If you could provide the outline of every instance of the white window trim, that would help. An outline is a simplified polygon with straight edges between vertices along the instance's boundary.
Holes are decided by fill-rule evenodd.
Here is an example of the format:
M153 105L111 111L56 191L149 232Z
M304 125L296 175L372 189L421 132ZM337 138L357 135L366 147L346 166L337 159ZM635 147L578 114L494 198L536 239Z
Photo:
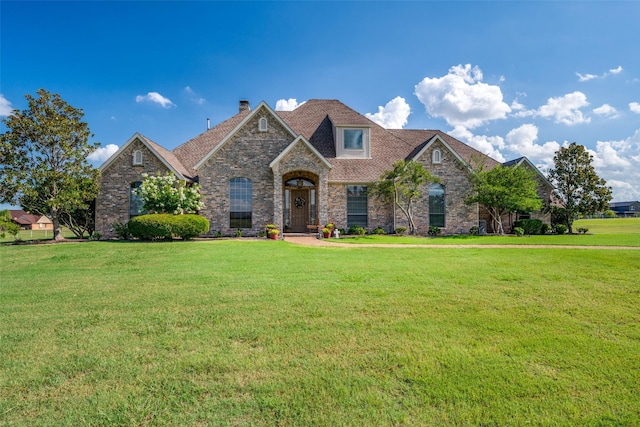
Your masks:
M439 149L435 149L432 154L432 163L435 164L440 164L442 161L442 154L440 150Z
M364 127L356 127L353 126L349 127L337 127L335 136L336 142L336 154L338 158L363 158L367 159L370 158L370 128ZM358 130L362 131L362 149L346 149L344 146L344 133L349 130Z
M142 151L140 150L135 150L133 153L133 157L132 164L135 165L143 165L143 160Z
M266 132L268 129L268 122L266 117L261 117L258 121L258 130L261 132Z

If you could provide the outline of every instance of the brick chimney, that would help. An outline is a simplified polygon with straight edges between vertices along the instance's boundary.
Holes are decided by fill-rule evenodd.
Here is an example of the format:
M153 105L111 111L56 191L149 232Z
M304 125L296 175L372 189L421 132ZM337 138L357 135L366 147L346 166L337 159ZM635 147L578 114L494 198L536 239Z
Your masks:
M240 100L239 105L239 113L241 113L245 111L249 111L251 109L250 106L250 102L247 100Z

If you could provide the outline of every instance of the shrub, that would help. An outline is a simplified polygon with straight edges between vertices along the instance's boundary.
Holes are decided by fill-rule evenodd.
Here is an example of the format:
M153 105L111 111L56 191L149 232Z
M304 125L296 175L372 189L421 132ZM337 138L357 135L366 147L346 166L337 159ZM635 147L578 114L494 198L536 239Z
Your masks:
M208 232L210 227L209 222L207 219L199 215L193 214L187 214L183 215L174 215L171 221L171 230L172 234L184 240L190 240L197 236Z
M472 235L479 235L479 227L477 226L472 226L469 231L469 234Z
M525 234L525 230L521 227L514 227L513 231L516 236L523 236Z
M395 233L401 235L406 233L407 228L405 227L398 227L395 229Z
M170 214L150 214L133 217L128 223L128 229L132 237L142 240L156 240L169 239L172 237L171 228L171 222L174 215Z
M382 235L386 234L386 232L382 227L378 227L373 230L372 229L372 234Z
M615 211L611 210L607 210L604 214L605 217L610 218L614 218L616 215Z
M239 238L243 236L242 230L238 229L235 232L235 237Z
M162 214L149 214L136 217L130 220L128 224L128 229L132 237L138 238L142 240L153 240L170 239L175 236L185 240L189 240L199 235L209 231L209 221L205 218L201 216L193 214L182 215Z
M540 233L542 234L546 234L550 232L552 228L550 224L544 223L543 223L541 227Z
M131 238L131 234L129 230L128 223L124 223L117 222L113 223L112 222L112 227L118 239L128 240Z
M89 240L96 241L100 240L101 236L102 236L101 233L97 232L93 232L89 237Z
M568 231L568 227L566 225L562 224L556 224L554 228L555 233L558 234L564 234Z
M577 228L578 233L582 234L586 234L588 232L588 228L584 227L581 227Z
M355 226L353 226L349 227L348 234L353 235L365 235L366 233L366 229L362 227L353 225Z
M514 222L514 227L521 228L524 230L524 234L531 235L536 235L541 233L541 229L543 224L542 220L538 219L525 219Z
M441 233L441 229L439 227L435 226L429 226L428 233L428 235L432 236L436 236L440 234Z

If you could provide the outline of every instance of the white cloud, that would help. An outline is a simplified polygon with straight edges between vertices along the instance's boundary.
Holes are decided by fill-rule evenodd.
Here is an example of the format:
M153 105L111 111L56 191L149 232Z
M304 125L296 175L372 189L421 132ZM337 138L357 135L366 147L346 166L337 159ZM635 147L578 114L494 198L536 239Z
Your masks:
M492 120L504 119L511 109L504 101L500 87L482 82L483 76L482 72L477 66L472 68L470 64L452 66L446 76L434 78L425 78L415 86L415 94L431 116L444 118L450 126L463 126L470 129L480 126Z
M461 126L458 126L448 133L461 141L465 141L466 143L482 153L487 155L500 162L505 162L506 160L499 150L500 148L504 148L504 141L502 137L498 136L475 135L465 127Z
M629 104L629 108L632 112L640 114L640 103L636 102L632 102L630 103Z
M117 145L113 144L109 144L104 147L100 147L88 156L87 155L87 159L94 162L103 162L113 155L119 149Z
M193 90L190 86L186 86L184 89L185 94L187 95L190 101L198 105L202 105L206 102L205 98L202 97L194 91Z
M555 141L546 142L542 145L536 143L538 136L538 127L533 124L523 124L523 125L508 132L506 138L507 144L506 148L519 156L525 156L531 161L536 164L540 164L547 169L553 165L553 158L556 151L560 149L560 145Z
M614 69L610 69L609 72L612 74L618 74L623 71L623 70L622 66L618 66L618 67Z
M276 102L276 105L275 110L278 111L291 111L295 109L301 105L305 103L304 102L300 103L297 102L297 99L291 98L287 100L281 99Z
M622 66L618 66L618 67L613 69L609 69L608 72L604 72L602 75L592 74L582 74L577 72L575 73L578 77L578 81L580 82L584 82L595 79L603 79L610 75L610 74L614 74L615 75L620 73L624 70Z
M365 114L366 117L383 127L389 129L401 129L408 123L408 117L411 113L411 108L404 98L398 96L387 103L384 107L378 105L378 112L374 114L368 113Z
M592 110L595 114L611 118L614 118L619 117L618 111L613 107L608 104L604 104L600 107L596 108Z
M0 94L0 116L6 116L10 115L13 109L11 105L11 102L6 99L3 94Z
M640 174L636 171L640 170L640 128L633 135L626 139L618 141L597 141L595 150L588 150L593 157L593 165L600 176L606 180L608 185L612 187L613 191L614 200L619 201L640 200Z
M138 103L145 102L149 102L156 103L160 105L164 108L170 108L176 105L169 99L163 96L157 92L150 92L146 95L140 95L136 96L136 102Z
M542 105L533 115L549 118L553 118L556 123L571 125L590 122L590 118L585 118L580 109L589 105L585 96L582 92L577 91L557 98L549 98L546 105Z
M513 100L510 107L513 111L520 111L525 109L525 106L519 102L517 98Z
M598 78L600 77L597 75L591 74L587 74L583 75L579 73L575 72L578 77L578 81L580 82L584 82Z

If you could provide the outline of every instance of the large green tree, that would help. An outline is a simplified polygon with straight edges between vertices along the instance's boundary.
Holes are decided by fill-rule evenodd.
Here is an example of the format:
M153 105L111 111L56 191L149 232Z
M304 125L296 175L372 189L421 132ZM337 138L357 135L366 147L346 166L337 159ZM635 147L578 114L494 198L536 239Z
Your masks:
M590 215L607 210L612 197L611 188L606 185L606 181L599 177L592 165L593 157L583 146L574 142L558 151L554 157L554 167L548 171L548 177L555 187L553 201L545 208L558 218L568 227L569 233L573 232L572 225L574 220L580 215Z
M393 169L384 172L381 176L379 180L368 185L368 193L373 196L377 197L386 202L393 202L402 212L406 217L408 222L410 234L415 234L416 230L413 215L414 202L421 196L423 190L428 184L440 182L441 181L424 168L423 164L412 160L407 161L401 160L393 164Z
M89 138L93 136L90 132L87 123L82 121L84 113L68 104L57 94L52 94L43 89L38 89L37 98L27 94L28 108L24 110L15 110L6 118L1 119L7 128L6 132L0 135L0 201L20 205L27 211L48 216L53 222L55 239L59 240L63 238L60 232L60 218L64 214L85 208L94 199L98 192L98 171L87 162L86 157L99 147L99 143L90 143Z
M520 211L528 212L540 210L543 205L537 191L537 182L533 171L523 166L497 166L491 169L485 169L484 165L480 165L469 175L472 186L472 193L466 200L466 204L478 203L484 206L488 211L495 226L494 228L501 236L504 232L502 217L508 213Z

